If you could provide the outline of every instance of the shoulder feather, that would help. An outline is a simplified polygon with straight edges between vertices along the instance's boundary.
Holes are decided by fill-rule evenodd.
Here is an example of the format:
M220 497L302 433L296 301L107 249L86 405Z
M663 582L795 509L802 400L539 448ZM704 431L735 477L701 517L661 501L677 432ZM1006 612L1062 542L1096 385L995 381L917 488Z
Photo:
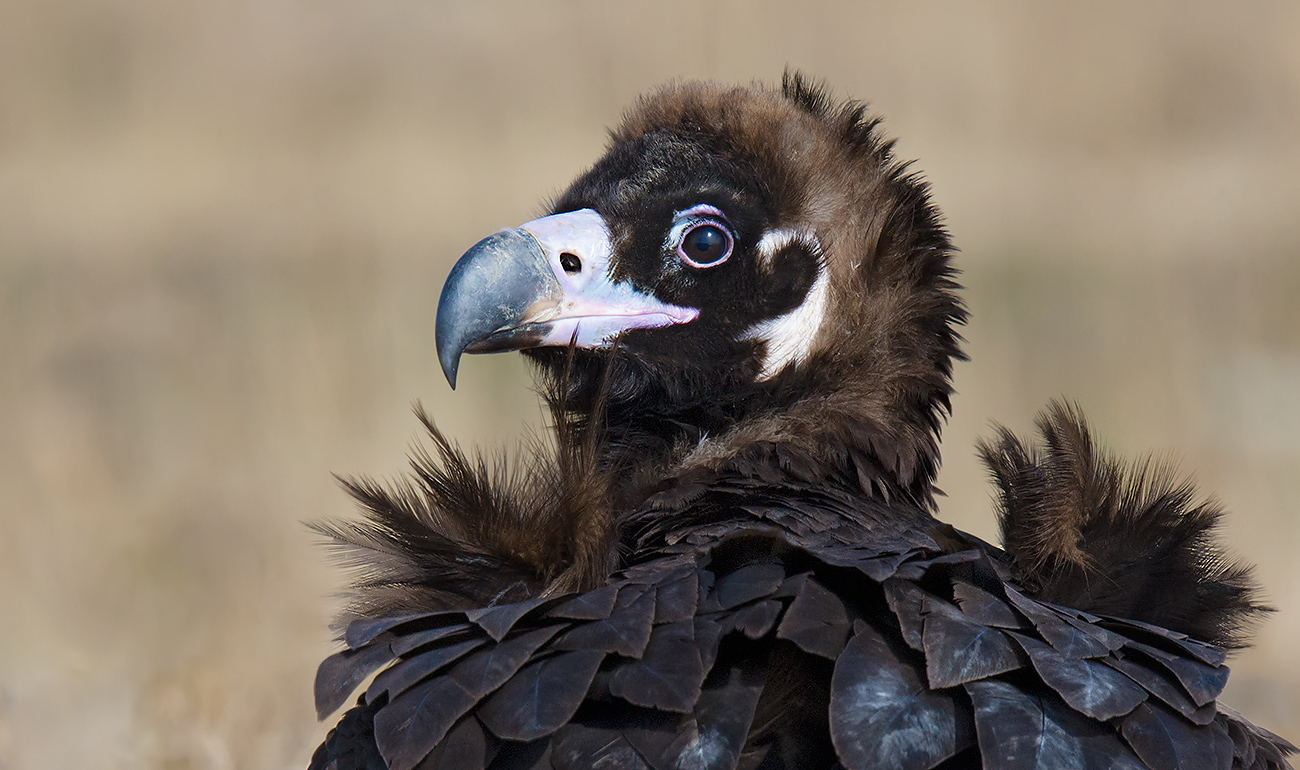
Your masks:
M1150 458L1130 466L1098 449L1077 406L1055 401L1036 420L1043 444L1035 447L1001 427L995 441L980 442L979 452L997 487L1001 536L1019 579L1038 599L1095 613L1140 620L1226 647L1244 647L1249 626L1269 609L1258 603L1251 567L1229 555L1214 536L1223 511L1214 500L1198 499L1193 486Z

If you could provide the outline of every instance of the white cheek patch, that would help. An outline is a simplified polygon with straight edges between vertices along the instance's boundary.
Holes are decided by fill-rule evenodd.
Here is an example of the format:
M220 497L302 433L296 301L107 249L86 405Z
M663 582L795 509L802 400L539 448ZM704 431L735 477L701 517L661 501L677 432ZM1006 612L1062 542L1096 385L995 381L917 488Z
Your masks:
M759 340L765 342L765 356L759 380L769 379L789 365L803 361L809 354L826 313L829 294L829 283L826 265L820 259L821 247L815 236L807 231L783 228L766 233L756 247L761 259L770 262L777 252L797 241L818 258L818 274L801 304L784 314L757 323L740 336L741 340Z
M796 241L801 241L816 254L820 254L820 246L814 235L800 229L790 228L780 228L766 232L756 246L756 250L762 262L769 267L775 254Z

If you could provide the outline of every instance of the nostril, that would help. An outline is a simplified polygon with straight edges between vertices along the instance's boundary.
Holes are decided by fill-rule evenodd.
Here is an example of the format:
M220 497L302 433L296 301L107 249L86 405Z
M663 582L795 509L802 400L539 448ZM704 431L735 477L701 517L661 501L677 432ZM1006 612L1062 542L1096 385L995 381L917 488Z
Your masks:
M571 274L579 272L582 268L582 264L580 258L574 254L566 252L560 255L560 263L565 272Z

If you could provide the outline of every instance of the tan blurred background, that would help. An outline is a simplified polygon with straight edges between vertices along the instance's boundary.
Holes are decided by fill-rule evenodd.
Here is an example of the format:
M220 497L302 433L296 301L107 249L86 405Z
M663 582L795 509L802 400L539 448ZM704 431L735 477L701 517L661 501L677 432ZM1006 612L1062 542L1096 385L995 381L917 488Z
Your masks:
M867 99L930 181L960 248L972 320L945 447L945 516L984 537L994 536L988 489L971 447L995 418L1023 432L1049 397L1077 398L1113 450L1174 456L1230 509L1226 541L1255 562L1277 612L1237 662L1227 700L1267 727L1300 739L1300 569L1300 165L1300 4L1277 2L1044 2L576 3L287 0L178 3L161 0L0 0L0 768L301 768L324 731L310 709L313 667L331 648L327 626L341 578L301 521L351 512L329 473L398 474L417 428L408 406L419 398L454 436L494 446L540 420L520 361L508 356L467 359L455 397L441 378L432 346L436 296L451 261L483 234L524 221L601 151L605 129L636 94L670 77L776 81L787 63L828 79L837 93Z

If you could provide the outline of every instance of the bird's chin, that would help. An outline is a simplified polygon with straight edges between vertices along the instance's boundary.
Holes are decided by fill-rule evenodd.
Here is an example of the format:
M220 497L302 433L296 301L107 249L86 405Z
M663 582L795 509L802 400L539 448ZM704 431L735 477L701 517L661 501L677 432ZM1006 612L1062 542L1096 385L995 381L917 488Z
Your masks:
M598 402L611 406L643 398L651 394L665 392L675 378L672 371L658 362L658 357L638 343L642 334L634 332L620 337L611 344L598 348L583 348L550 346L527 349L520 352L543 374L543 379L552 389L563 386L563 393L554 389L550 395L561 396L570 412L586 412L595 408Z
M523 349L519 352L537 369L540 376L536 383L542 396L555 404L563 404L565 411L572 413L588 413L596 406L601 393L614 387L616 372L626 369L626 362L616 366L615 359L625 359L628 353L616 345L600 349L568 347L547 346Z

